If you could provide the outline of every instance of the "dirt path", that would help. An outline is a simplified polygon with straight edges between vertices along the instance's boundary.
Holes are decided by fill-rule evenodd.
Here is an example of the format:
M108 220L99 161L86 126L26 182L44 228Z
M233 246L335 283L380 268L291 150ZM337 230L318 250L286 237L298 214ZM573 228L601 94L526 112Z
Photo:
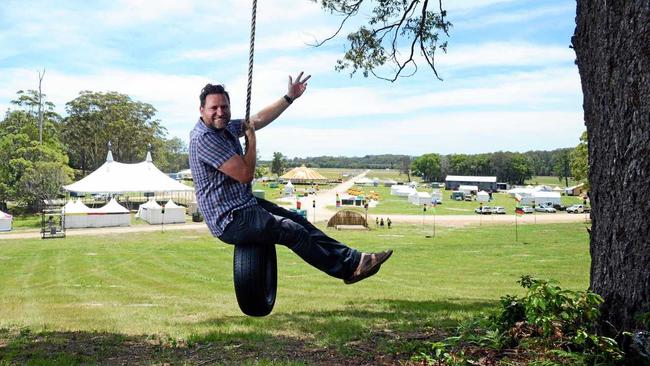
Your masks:
M330 189L321 191L314 195L299 198L302 208L307 210L307 217L309 221L313 222L314 218L314 209L316 212L316 222L328 221L337 211L326 208L328 206L334 206L336 203L336 193L343 194L348 191L347 190L353 186L355 181L365 176L368 172L368 169L362 173ZM316 205L316 209L313 208L314 200Z

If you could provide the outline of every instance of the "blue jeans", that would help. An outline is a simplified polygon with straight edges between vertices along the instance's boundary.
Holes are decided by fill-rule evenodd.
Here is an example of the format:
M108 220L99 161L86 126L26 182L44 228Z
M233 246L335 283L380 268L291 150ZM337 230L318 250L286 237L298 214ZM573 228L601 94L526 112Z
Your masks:
M331 276L341 279L348 279L357 267L361 257L361 253L329 237L298 214L290 211L263 199L257 198L258 205L242 209L233 212L233 221L226 226L224 233L218 238L227 243L237 245L269 245L280 244L289 248L309 264Z

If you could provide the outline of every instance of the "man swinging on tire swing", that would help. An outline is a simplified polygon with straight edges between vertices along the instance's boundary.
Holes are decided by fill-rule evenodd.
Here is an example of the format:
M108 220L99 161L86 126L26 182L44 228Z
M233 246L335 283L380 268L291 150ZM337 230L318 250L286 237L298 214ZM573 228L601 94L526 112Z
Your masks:
M347 284L355 283L377 273L382 263L390 257L392 250L375 253L362 253L329 237L301 216L265 200L253 196L251 183L254 177L256 158L256 132L273 121L305 92L310 75L304 78L302 71L295 80L290 75L287 94L252 116L249 123L242 120L231 120L229 95L222 85L207 84L200 93L200 117L190 134L189 157L199 209L212 234L227 243L237 245L285 245L308 263L331 276L341 279ZM243 152L238 139L245 135L248 142L247 152Z

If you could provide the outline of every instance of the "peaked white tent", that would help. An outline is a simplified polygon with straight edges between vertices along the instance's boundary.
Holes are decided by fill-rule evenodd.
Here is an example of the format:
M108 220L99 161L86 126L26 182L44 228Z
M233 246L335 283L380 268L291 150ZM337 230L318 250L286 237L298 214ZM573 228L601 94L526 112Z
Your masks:
M130 226L131 222L131 218L129 210L122 206L113 198L105 205L96 209L90 209L88 213L88 227L102 227L125 226Z
M295 193L293 183L292 185L291 181L288 181L284 188L284 196L293 196L294 194Z
M0 211L0 231L10 231L12 228L12 215L9 214L4 212Z
M152 222L154 216L158 217L162 216L162 207L153 199L149 199L148 201L140 205L137 214L136 212L136 217L141 219L151 224L154 223L161 223L159 222Z
M63 213L65 217L64 224L65 222L65 228L77 228L88 227L89 223L89 218L88 214L91 210L79 199L75 200L72 200L67 203L66 204L63 209Z
M138 192L189 192L194 189L171 178L162 172L153 164L150 152L148 152L145 161L139 163L131 164L120 163L113 160L111 150L108 151L106 162L96 170L84 178L72 184L62 187L67 191L83 193L115 193Z
M164 206L163 223L185 223L185 218L186 208L178 205L170 199Z

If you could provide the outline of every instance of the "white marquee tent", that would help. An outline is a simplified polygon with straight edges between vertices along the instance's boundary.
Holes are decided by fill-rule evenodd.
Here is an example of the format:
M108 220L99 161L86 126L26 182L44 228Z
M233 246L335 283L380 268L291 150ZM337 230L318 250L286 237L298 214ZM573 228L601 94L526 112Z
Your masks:
M479 191L477 194L476 200L479 202L488 202L490 197L488 193L485 191Z
M418 205L431 204L431 195L427 192L416 192L418 191L411 193L408 197L408 201L414 205Z
M138 192L190 192L194 189L171 178L162 172L153 164L150 153L148 151L145 161L139 163L131 164L120 163L113 160L111 151L108 151L106 162L96 170L84 178L63 188L68 191L82 193L115 193Z
M12 228L12 215L9 214L4 212L0 211L0 231L10 231Z
M407 185L395 185L391 186L391 195L401 196L403 197L407 197L412 193L416 192L416 189Z

